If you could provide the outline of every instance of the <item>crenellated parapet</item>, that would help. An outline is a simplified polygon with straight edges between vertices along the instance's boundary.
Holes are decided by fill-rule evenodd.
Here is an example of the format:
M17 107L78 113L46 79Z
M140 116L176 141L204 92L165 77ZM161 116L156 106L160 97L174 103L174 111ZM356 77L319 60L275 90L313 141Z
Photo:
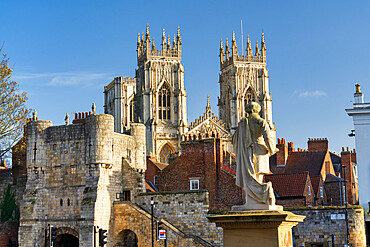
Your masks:
M220 65L222 69L233 63L238 62L244 62L255 63L266 64L266 46L264 36L262 32L261 47L260 49L259 46L258 41L256 41L255 51L253 55L253 51L251 43L248 34L246 53L246 55L240 55L237 46L235 36L235 32L233 31L232 41L231 44L231 49L229 45L228 39L226 39L225 47L221 38L220 45Z
M174 35L172 45L171 44L170 36L166 37L165 30L163 29L161 46L163 46L161 50L157 49L154 38L151 39L149 29L149 25L147 25L146 34L142 33L141 36L139 32L138 36L137 47L137 54L138 64L142 63L145 60L150 57L160 57L177 58L181 60L181 47L182 45L180 31L179 26L177 30L177 35Z

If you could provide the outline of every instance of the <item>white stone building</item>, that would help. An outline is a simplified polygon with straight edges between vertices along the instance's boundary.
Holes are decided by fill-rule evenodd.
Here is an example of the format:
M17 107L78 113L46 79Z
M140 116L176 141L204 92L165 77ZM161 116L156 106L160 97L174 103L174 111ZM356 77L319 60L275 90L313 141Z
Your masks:
M360 204L365 210L365 220L370 221L369 213L370 205L369 207L370 199L370 133L370 103L365 103L363 94L360 89L360 85L356 83L356 91L354 94L354 99L353 108L349 109L346 109L347 114L353 118L354 127L355 131L355 141L357 157L359 198Z

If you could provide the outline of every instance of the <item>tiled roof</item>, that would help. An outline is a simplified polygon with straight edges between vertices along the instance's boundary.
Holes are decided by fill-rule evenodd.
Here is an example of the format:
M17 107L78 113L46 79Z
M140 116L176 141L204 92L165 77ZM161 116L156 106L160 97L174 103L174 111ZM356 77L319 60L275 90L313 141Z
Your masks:
M327 174L325 179L325 183L328 182L336 182L343 181L345 180L341 178L333 175L331 174Z
M159 170L162 170L168 166L170 164L159 162L152 158L147 159L152 162Z
M311 177L311 181L314 192L316 194L318 193L318 189L320 184L321 176L317 176L315 177Z
M309 179L308 172L302 172L304 173L288 174L281 174L265 175L265 181L267 182L271 181L272 183L273 188L275 192L279 197L296 196L303 196L307 179Z
M285 169L285 173L289 174L294 173L298 173L308 171L311 177L319 176L324 162L325 156L327 151L300 151L298 152L291 152L288 157L287 162Z

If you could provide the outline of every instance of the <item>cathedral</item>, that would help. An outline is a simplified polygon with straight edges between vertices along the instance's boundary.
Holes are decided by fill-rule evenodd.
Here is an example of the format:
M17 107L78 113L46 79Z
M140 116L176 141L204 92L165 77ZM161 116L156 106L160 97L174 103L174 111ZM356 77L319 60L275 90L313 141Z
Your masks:
M105 87L104 93L105 97L104 113L114 115L114 130L119 133L129 133L131 122L142 123L146 126L146 145L147 155L155 158L162 162L167 163L170 156L180 151L180 142L184 140L204 138L214 136L218 136L224 139L229 143L238 123L246 114L245 107L251 101L258 102L261 106L261 115L269 124L272 130L276 131L272 119L272 103L268 80L268 71L266 67L266 45L263 33L260 47L257 40L254 53L248 36L246 55L241 55L238 51L234 31L230 47L227 38L225 47L221 39L220 50L220 74L219 78L220 90L220 95L218 99L219 117L213 116L208 97L205 114L189 124L187 116L186 92L184 78L184 67L182 63L182 41L179 27L171 42L170 36L166 37L164 29L162 35L161 49L157 49L154 38L150 35L149 26L147 26L146 33L138 34L137 47L137 65L135 77L117 77ZM224 149L229 149L231 145L226 145Z

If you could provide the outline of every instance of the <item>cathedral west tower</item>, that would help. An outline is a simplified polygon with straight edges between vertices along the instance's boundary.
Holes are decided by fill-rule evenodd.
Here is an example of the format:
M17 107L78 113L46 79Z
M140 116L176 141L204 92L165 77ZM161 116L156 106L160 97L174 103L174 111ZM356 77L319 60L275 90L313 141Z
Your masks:
M261 117L265 119L273 130L275 130L272 120L272 104L271 95L269 91L268 77L268 71L266 67L266 47L264 37L262 33L261 47L260 49L257 40L254 55L251 43L248 36L246 55L239 55L234 32L233 33L231 48L231 52L227 38L225 48L221 39L220 48L220 68L221 72L219 77L220 89L220 96L218 104L219 108L219 116L223 121L227 130L233 134L239 122L246 114L246 105L251 101L258 102L261 106Z
M157 49L154 38L151 38L148 25L147 25L146 34L138 35L137 50L136 88L135 103L135 121L146 124L147 150L148 154L150 152L162 162L167 162L170 154L179 151L181 137L187 130L186 91L184 87L184 67L181 62L181 48L182 44L181 40L180 29L178 28L176 37L175 34L171 45L170 36L166 37L164 29L162 35L161 50Z

